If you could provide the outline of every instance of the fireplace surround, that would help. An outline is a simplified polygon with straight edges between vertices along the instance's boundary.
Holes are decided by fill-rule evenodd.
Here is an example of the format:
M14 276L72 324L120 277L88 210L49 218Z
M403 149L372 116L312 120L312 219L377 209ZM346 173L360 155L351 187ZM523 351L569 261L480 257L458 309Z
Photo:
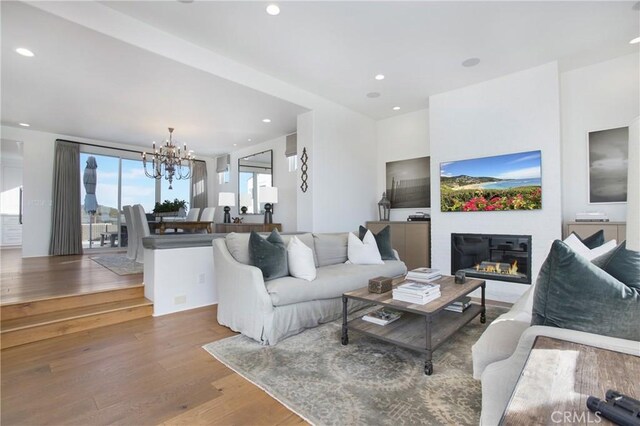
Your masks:
M454 274L461 269L467 276L472 277L525 284L531 284L531 235L479 234L468 234L452 233L451 238L451 273Z

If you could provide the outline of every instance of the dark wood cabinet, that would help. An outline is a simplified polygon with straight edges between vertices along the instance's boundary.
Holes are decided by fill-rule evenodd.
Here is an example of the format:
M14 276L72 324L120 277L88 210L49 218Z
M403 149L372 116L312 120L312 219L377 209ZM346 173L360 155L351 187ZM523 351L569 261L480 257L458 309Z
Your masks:
M258 223L242 223L238 224L234 223L215 223L215 233L229 233L233 232L240 233L248 233L252 231L259 232L270 232L274 229L276 229L280 232L282 232L282 225L279 223L266 224Z
M366 224L367 228L376 234L386 226L390 226L391 242L393 248L398 251L401 260L403 260L409 270L421 267L430 267L430 221L410 222L388 221L371 221Z

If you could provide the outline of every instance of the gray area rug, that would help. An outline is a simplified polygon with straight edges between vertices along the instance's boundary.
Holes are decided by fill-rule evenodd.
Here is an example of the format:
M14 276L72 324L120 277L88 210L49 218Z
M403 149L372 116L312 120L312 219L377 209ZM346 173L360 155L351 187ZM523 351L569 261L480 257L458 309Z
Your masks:
M125 254L103 254L101 255L91 256L90 259L105 267L115 273L122 276L123 275L139 274L143 273L144 264L140 263L137 263L133 260L127 258Z
M352 332L348 346L340 345L341 319L306 331L285 340L272 347L265 347L241 334L202 346L211 355L271 395L306 420L317 425L426 425L478 425L480 416L481 404L481 384L472 378L471 348L491 321L507 310L489 307L487 311L487 324L480 324L479 316L453 336L433 354L434 372L433 376L424 376L424 355Z

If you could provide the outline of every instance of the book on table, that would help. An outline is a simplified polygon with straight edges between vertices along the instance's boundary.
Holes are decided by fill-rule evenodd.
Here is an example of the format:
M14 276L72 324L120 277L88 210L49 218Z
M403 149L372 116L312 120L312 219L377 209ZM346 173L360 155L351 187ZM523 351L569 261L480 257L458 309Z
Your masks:
M421 304L425 304L440 297L440 285L432 283L424 283L412 281L409 281L404 284L397 286L392 292L393 299L411 303Z
M453 312L463 313L471 304L471 298L469 297L464 297L464 298L455 302L454 302L446 307L445 310Z
M362 317L363 320L368 322L383 326L388 324L398 319L402 316L402 312L393 309L387 308L381 308L367 314Z
M442 275L439 269L435 269L431 268L422 267L418 268L412 270L407 273L407 279L417 280L425 282L433 281L443 276Z
M403 294L393 293L393 300L401 301L414 304L418 304L423 305L428 303L439 298L442 295L438 292L427 296L416 296Z

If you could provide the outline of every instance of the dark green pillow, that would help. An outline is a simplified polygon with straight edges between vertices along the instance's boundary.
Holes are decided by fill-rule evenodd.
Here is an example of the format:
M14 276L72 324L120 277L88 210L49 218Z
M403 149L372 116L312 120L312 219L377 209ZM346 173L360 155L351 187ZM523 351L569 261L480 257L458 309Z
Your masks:
M593 249L599 247L605 243L604 230L601 229L588 237L584 238L584 239L574 232L572 232L584 245L590 249Z
M555 240L550 252L539 273L535 289L531 324L549 326L570 329L631 340L640 341L640 294L638 289L627 286L582 256L576 253L560 240Z
M626 249L626 241L625 241L609 253L612 253L600 262L599 259L605 255L598 257L592 261L612 276L628 286L640 290L640 252Z
M383 260L397 260L394 254L390 238L390 226L388 225L376 234L373 234L382 259ZM359 239L363 240L365 236L368 229L360 225L359 230Z
M266 239L262 237L257 233L252 230L249 240L249 253L251 264L259 268L262 272L265 281L289 275L287 261L287 254L285 245L279 233L274 229Z

